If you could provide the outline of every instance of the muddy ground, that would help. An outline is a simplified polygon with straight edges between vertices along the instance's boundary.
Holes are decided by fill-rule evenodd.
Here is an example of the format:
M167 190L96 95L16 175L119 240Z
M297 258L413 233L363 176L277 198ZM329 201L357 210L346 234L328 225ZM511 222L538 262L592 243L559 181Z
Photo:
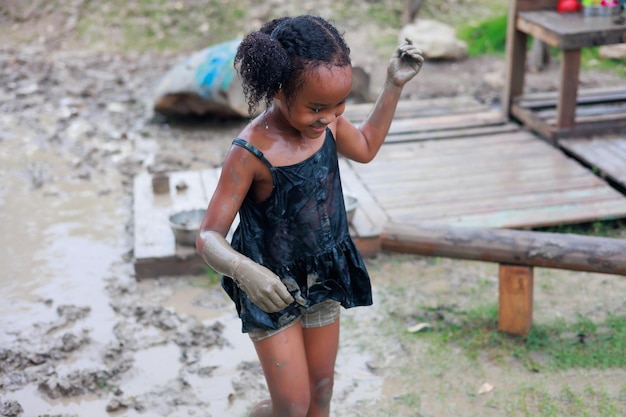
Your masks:
M0 263L0 416L242 416L257 401L266 397L263 376L251 343L241 332L232 305L207 276L166 277L138 282L133 275L132 230L132 181L137 173L201 169L218 166L233 137L247 121L243 120L206 120L181 123L155 118L150 109L153 89L165 72L193 49L162 52L133 52L91 47L77 40L74 8L85 2L63 2L63 13L37 13L38 8L8 14L9 0L0 4ZM368 260L375 290L375 306L345 311L333 404L336 416L504 416L525 388L538 385L551 392L565 386L581 391L590 385L616 395L626 379L624 370L581 370L541 373L531 372L511 358L495 361L487 355L470 361L454 347L439 353L417 336L410 340L389 338L389 325L412 326L423 309L463 309L495 303L497 295L496 265L384 253ZM624 314L626 283L622 277L540 269L536 270L535 321L542 322L581 315L601 320L607 312ZM483 57L454 62L428 62L419 77L407 86L404 98L411 99L467 94L497 106L501 88L503 58ZM377 91L385 71L386 56L370 52L377 28L346 23L346 36L353 50L353 61L372 73L372 90ZM528 78L529 89L555 90L557 65ZM580 80L587 86L601 86L620 81L610 74L584 71ZM491 392L477 394L485 382L496 388Z

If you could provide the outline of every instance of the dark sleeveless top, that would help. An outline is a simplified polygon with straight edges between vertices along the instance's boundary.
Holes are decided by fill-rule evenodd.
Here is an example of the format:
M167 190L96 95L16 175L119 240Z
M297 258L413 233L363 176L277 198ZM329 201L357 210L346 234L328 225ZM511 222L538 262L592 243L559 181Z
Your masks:
M342 191L335 140L328 128L323 145L318 151L302 162L288 166L274 167L257 148L240 138L235 139L232 143L248 150L266 164L272 175L273 189L269 197L261 203L255 203L248 194L239 210L240 222L233 236L231 247L268 268L280 277L294 298L294 303L277 313L266 313L248 299L246 294L238 288L231 278L223 276L222 285L236 305L244 332L279 328L292 321L301 314L301 307L309 307L327 299L339 301L343 307L348 308L373 304L370 279L362 258L350 236Z

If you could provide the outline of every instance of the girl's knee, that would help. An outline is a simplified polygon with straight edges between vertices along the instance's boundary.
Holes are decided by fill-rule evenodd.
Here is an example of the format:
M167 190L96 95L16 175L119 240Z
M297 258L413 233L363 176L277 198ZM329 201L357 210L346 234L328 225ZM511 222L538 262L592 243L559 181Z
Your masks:
M312 393L312 399L319 407L323 408L329 405L332 397L334 380L331 376L330 378L324 378L320 380L314 385L314 389Z

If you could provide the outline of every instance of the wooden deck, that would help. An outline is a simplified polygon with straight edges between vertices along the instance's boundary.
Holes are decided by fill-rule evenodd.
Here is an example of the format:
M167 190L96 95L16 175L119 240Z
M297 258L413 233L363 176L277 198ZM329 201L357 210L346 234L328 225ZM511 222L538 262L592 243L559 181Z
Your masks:
M626 198L590 170L555 147L515 124L504 120L499 109L489 109L463 97L458 105L431 104L428 115L417 110L412 114L399 108L400 120L394 120L389 137L374 161L365 165L343 160L342 170L346 191L366 200L358 209L353 222L357 238L377 237L387 222L411 224L428 223L503 228L534 228L559 224L578 223L626 216ZM361 115L356 111L352 118L357 121ZM440 137L446 140L429 139ZM468 120L475 124L468 126Z
M404 102L400 103L386 143L374 161L367 165L340 159L342 180L345 192L356 195L360 201L350 228L357 244L366 256L380 251L380 234L388 222L404 224L431 223L501 228L528 228L626 217L626 197L590 169L551 144L505 119L499 109L491 109L467 97ZM177 246L167 221L168 214L177 209L205 207L216 185L219 169L196 172L177 172L170 176L170 194L153 195L150 175L142 174L135 178L135 271L138 278L201 272L205 267L193 248ZM568 142L572 151L592 156L598 142L573 142ZM345 115L358 123L372 107L368 105L351 105ZM602 171L623 179L625 163L614 162L610 171L608 165ZM176 185L182 181L189 186L184 193L176 192ZM623 142L611 142L617 147L623 146Z
M624 190L626 190L626 127L622 135L609 135L601 137L581 138L560 140L558 145L576 158L582 161L602 176L615 183Z
M526 122L526 126L545 138L555 141L566 138L596 135L600 132L604 134L626 132L626 86L618 88L581 89L576 100L575 116L576 128L568 129L557 129L557 92L528 93L515 98L512 109L513 115Z

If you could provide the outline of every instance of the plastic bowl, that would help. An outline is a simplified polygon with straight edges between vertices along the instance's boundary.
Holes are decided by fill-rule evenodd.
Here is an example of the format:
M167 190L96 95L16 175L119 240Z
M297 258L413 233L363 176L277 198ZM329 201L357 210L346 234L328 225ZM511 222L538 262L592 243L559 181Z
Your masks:
M187 210L174 213L169 218L169 224L174 234L176 242L181 245L188 246L195 246L195 239L206 211L206 209L193 209L191 210Z

